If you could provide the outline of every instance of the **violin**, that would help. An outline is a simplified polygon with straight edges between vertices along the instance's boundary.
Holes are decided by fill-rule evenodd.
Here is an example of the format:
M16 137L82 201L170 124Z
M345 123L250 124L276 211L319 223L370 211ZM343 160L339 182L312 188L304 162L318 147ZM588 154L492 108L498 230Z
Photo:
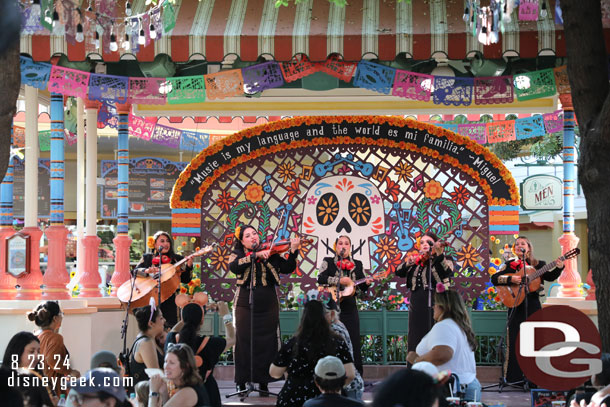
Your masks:
M270 241L261 243L257 249L257 251L261 251L270 250L269 256L276 254L284 253L290 249L291 242L288 238L284 240L281 240L276 242ZM306 241L308 245L313 243L313 239L300 238L301 244Z

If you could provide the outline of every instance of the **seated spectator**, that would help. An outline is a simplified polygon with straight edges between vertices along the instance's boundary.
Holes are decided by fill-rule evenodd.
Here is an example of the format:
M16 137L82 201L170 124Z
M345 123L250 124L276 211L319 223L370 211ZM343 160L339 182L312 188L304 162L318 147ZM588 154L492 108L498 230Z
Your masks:
M2 396L2 400L5 405L10 406L23 406L24 404L23 398L21 392L17 390L14 386L10 386L10 378L14 376L14 371L3 364L0 368L0 393ZM52 406L53 404L48 405Z
M325 305L327 319L331 325L331 329L337 334L342 337L348 347L350 354L353 358L353 348L348 330L339 318L340 312L338 305L334 300L330 299ZM357 400L361 400L364 392L364 381L357 369L355 375L355 377L344 389L346 396Z
M5 351L2 361L2 367L10 371L14 385L10 386L17 389L29 406L53 406L58 400L50 388L44 386L40 380L34 381L34 378L42 379L44 375L42 370L43 366L42 362L42 358L39 353L40 349L40 344L38 338L30 332L22 331L14 335L10 340ZM22 385L24 377L29 379L28 386Z
M318 360L328 355L333 355L338 357L344 365L348 384L355 376L355 369L352 358L345 342L332 331L326 318L323 304L315 299L305 303L304 311L300 324L295 335L282 346L269 370L269 375L280 380L287 372L287 378L278 396L276 407L301 407L305 401L317 396L321 393L313 381L314 369Z
M150 390L149 394L148 407L173 406L187 407L204 406L209 406L210 402L201 377L196 366L193 352L189 346L185 344L172 344L168 348L165 358L164 371L166 379L158 375L153 376L150 380ZM177 390L171 395L168 387L170 384Z
M85 376L86 380L82 381L77 381L77 385L72 389L76 391L71 393L68 402L71 406L120 407L126 407L131 406L127 398L126 393L119 376L113 369L107 368L96 368L87 372Z
M149 394L150 390L149 381L141 381L135 386L135 390L138 407L147 407L148 403Z
M71 376L80 376L79 372L71 368L69 353L64 344L63 336L59 332L63 319L63 314L57 301L46 301L38 305L35 310L27 314L28 319L33 322L42 329L36 333L40 342L40 354L42 355L43 369L43 373L52 380L55 379L55 383L59 383L62 377ZM67 394L67 389L61 389L57 386L52 389L56 394Z
M465 393L465 401L480 401L481 393L481 386L476 377L476 364L474 355L477 345L468 312L460 295L456 291L448 290L443 290L435 294L434 312L433 317L436 322L430 331L421 341L418 345L415 352L408 352L407 361L413 363L424 361L430 362L437 366L439 370L448 370L457 375Z
M123 371L122 367L119 367L116 355L108 350L102 350L95 353L91 358L90 365L90 369L101 368L99 367L109 368L113 369L119 376L123 376Z
M434 407L438 406L439 400L439 389L436 383L428 374L421 371L410 369L405 369L394 373L383 381L376 389L372 405L374 407Z
M164 356L163 349L159 347L155 339L160 333L164 332L164 326L165 320L160 310L153 306L150 305L134 309L134 315L138 324L139 332L131 348L129 361L130 373L134 379L134 385L141 381L150 379L144 370L147 368L152 368L161 369L164 362Z
M340 394L346 380L346 373L342 361L333 356L326 356L318 361L314 370L314 382L322 394L315 398L306 401L302 407L362 407L365 405L360 401L352 398L344 397Z
M218 305L220 315L224 321L227 335L227 339L217 336L211 337L201 336L197 334L204 320L206 308L196 303L190 303L185 306L182 311L182 318L167 336L166 345L174 343L184 343L190 346L194 351L196 363L200 374L204 381L204 385L210 398L211 406L216 407L221 407L221 400L218 385L213 375L213 370L219 359L221 354L230 348L235 344L235 332L232 322L232 317L229 313L228 307L225 302L219 302Z
M602 367L602 371L591 376L591 386L586 386L575 391L573 395L570 393L566 399L569 400L570 406L580 406L582 402L587 406L591 401L592 397L597 391L605 386L610 385L610 353L602 353L601 357Z

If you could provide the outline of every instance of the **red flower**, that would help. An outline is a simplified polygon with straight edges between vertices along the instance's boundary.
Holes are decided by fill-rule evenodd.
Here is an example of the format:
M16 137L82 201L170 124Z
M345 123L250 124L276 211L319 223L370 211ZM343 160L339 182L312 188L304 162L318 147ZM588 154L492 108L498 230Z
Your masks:
M391 180L388 178L386 178L387 187L386 188L385 193L391 195L393 201L396 202L398 201L398 196L400 192L399 185L395 182Z
M291 184L291 185L287 187L288 202L292 204L293 199L300 194L300 179L302 178L296 178Z
M228 212L233 205L235 201L235 198L231 196L229 192L228 191L224 191L219 194L219 195L216 201L216 203L223 211L227 211Z
M462 185L458 185L460 186L454 187L454 192L450 193L452 199L455 203L459 205L463 205L467 202L470 197L470 192Z

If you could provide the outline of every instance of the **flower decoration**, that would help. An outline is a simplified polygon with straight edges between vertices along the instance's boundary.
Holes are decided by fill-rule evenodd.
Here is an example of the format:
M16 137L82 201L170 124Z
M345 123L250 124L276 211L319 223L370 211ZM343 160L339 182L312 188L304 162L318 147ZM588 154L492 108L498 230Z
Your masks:
M386 184L387 184L386 188L385 193L391 196L393 201L396 202L398 201L398 198L400 191L399 185L395 182L391 180L388 178L386 178Z
M371 217L371 207L369 202L366 198L362 199L357 195L353 195L349 203L349 211L350 215L357 225L361 226L366 225L369 221Z
M296 178L287 188L288 203L292 203L295 197L297 197L300 193L300 182L301 178Z
M438 293L442 293L446 291L446 289L445 285L441 282L440 282L436 284L436 292Z
M379 239L379 241L375 243L377 248L374 253L379 255L380 259L382 260L387 257L387 258L391 258L397 255L398 251L396 245L396 240L388 236L384 236Z
M441 197L443 192L443 188L439 182L435 180L431 180L426 183L424 187L424 195L428 198L432 200L433 200L437 199Z
M182 247L186 247L187 246L187 242L185 241L184 241L181 243Z
M257 184L251 184L246 187L245 194L246 199L251 202L254 203L261 201L264 195L264 191L261 185Z
M462 185L458 185L460 186L454 187L454 192L450 193L450 195L455 203L459 205L465 205L468 200L470 197L470 192Z
M316 203L317 199L318 198L314 196L310 196L307 201L309 205L314 205Z
M221 208L224 211L228 212L231 208L235 202L235 198L227 191L222 191L219 195L216 201L217 206Z
M371 202L376 205L380 203L381 199L378 195L375 195L371 197Z
M153 236L148 236L147 239L147 247L150 249L154 249L155 245L155 240Z
M295 178L296 174L294 170L295 169L295 165L289 162L287 162L280 165L277 170L278 174L282 179L284 183Z
M398 176L401 181L407 182L409 178L411 178L414 170L413 166L405 162L399 162L394 168L394 170Z
M196 242L196 238L195 237L191 237L190 241L191 243L195 243Z
M241 228L241 226L237 226L239 227L236 227L234 232L234 236L238 239L240 238Z
M226 247L216 246L215 250L211 253L209 258L210 260L210 264L215 271L223 270L228 272L228 260L230 256L229 249Z
M463 247L461 251L457 252L457 261L462 263L462 267L466 268L467 267L473 267L479 261L480 255L473 246L469 243L468 245Z
M336 196L334 194L330 194L326 199L322 198L318 203L316 208L318 212L317 215L319 220L321 219L320 223L323 225L327 225L331 223L335 219L338 214L339 210L339 203Z

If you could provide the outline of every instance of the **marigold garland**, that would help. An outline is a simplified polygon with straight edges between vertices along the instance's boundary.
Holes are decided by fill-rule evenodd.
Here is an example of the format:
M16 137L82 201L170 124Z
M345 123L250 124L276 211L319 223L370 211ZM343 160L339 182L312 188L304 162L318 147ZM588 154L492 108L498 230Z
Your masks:
M174 187L170 201L171 208L200 208L196 202L201 202L202 196L221 174L245 162L274 153L312 146L333 145L340 141L355 144L404 149L423 154L446 163L461 170L471 176L481 187L488 200L488 205L517 205L519 201L519 195L517 187L510 173L499 159L486 148L467 138L434 125L394 116L301 116L270 123L263 124L246 129L225 138L202 151L187 166L180 175ZM324 123L333 124L339 124L343 122L351 123L386 124L398 127L409 127L420 130L424 130L435 136L446 138L458 145L464 145L471 151L484 157L495 169L499 169L500 176L508 186L511 199L493 197L491 188L488 182L480 177L478 173L470 167L460 163L453 157L425 147L418 148L415 144L403 141L397 142L389 140L377 140L363 137L353 138L346 136L334 138L318 137L311 140L300 140L290 143L257 149L246 156L241 156L234 159L229 163L221 166L221 171L217 170L203 182L194 200L186 202L181 201L181 190L189 179L194 168L199 168L209 156L216 154L224 148L240 141L258 136L264 132L271 132L306 125L316 125Z

